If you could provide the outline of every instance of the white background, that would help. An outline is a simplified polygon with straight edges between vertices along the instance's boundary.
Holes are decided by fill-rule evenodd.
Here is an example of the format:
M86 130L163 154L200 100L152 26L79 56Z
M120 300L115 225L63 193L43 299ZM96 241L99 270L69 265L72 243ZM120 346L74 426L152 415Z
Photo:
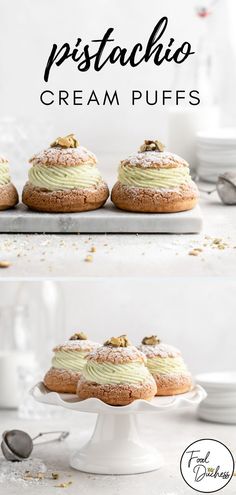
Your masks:
M61 333L65 339L77 330L83 330L93 339L101 342L110 336L127 333L133 343L137 343L144 335L158 334L163 341L175 345L180 348L192 372L234 370L236 341L235 318L236 280L217 278L167 278L155 279L82 279L76 282L59 283L57 296L58 304L51 326L50 315L46 317L46 326L42 316L46 306L42 302L42 286L38 283L0 283L1 299L0 310L7 305L13 308L18 304L27 304L29 308L30 320L29 326L37 346L37 352L47 357L44 363L51 358L50 348L62 339ZM55 297L52 293L51 287L47 286L44 295L44 300L52 308ZM12 322L0 320L0 335L2 343L1 332L6 332L7 325ZM21 298L15 296L20 287Z
M153 107L141 102L134 108L129 103L130 89L159 90L177 87L175 64L164 64L156 68L152 62L133 68L107 65L101 72L97 73L92 69L85 73L78 72L74 63L67 62L61 67L52 69L49 84L43 82L44 68L53 43L60 45L67 40L72 47L78 37L82 37L84 43L103 35L108 27L114 27L114 34L116 43L131 49L137 41L142 41L145 45L160 16L167 15L170 23L163 39L166 44L173 35L177 46L185 40L191 41L193 50L197 51L203 21L196 17L196 6L210 4L209 0L149 0L145 2L134 0L98 0L92 1L68 0L20 0L0 0L0 126L3 119L8 119L8 123L1 126L0 147L9 129L14 127L15 141L7 146L7 153L12 162L13 177L17 177L23 172L22 165L26 163L31 153L47 146L55 136L74 131L82 143L98 154L98 158L103 162L105 153L112 153L114 164L128 153L137 149L145 138L158 138L166 142L167 136L167 111L160 106ZM235 0L219 0L209 21L209 41L213 47L214 59L214 79L212 83L212 91L216 91L218 102L221 108L221 121L225 124L233 124L236 116L235 93L235 36L234 32ZM82 107L73 107L43 106L39 100L40 92L47 87L54 90L60 89L82 89L84 96ZM100 98L106 89L111 90L118 89L121 102L120 107L87 106L86 102L93 88ZM199 52L178 67L178 83L186 89L192 89L194 68ZM9 123L11 118L16 119L14 125ZM21 169L16 170L17 165L21 165Z
M75 42L79 35L85 42L102 35L110 25L115 28L115 38L117 43L131 48L136 42L147 40L158 19L163 15L169 16L169 26L165 39L173 35L178 43L188 39L196 51L199 42L200 25L195 13L195 7L206 3L199 0L160 0L136 1L100 0L90 1L70 0L66 2L61 0L0 0L0 145L8 125L5 119L15 119L15 142L9 141L8 154L15 175L26 174L26 163L30 154L48 145L55 136L74 131L82 143L96 153L101 163L105 153L112 154L111 167L121 158L138 147L144 138L157 137L165 142L167 135L167 112L159 107L148 107L143 104L131 108L127 100L131 88L160 89L174 87L174 66L170 64L157 68L150 63L135 69L108 66L98 74L91 70L83 74L78 72L73 64L66 63L60 68L52 71L49 86L55 89L84 89L85 100L93 88L101 95L105 89L118 89L123 103L119 108L85 106L79 107L43 107L39 101L39 94L44 89L43 72L53 42L60 44L66 41ZM127 332L135 342L146 333L159 333L163 340L180 346L193 371L233 368L235 357L235 281L216 279L186 280L162 279L158 281L122 281L110 280L90 282L86 280L78 282L76 288L69 284L62 289L65 313L64 330L65 337L78 328L84 328L95 339L102 340L109 335ZM219 0L210 20L211 38L215 51L215 78L214 83L222 113L222 123L233 124L236 113L234 89L235 85L235 0ZM1 286L1 305L14 303L16 284ZM185 87L192 86L192 65L194 58L187 65L179 67L182 77L186 74ZM37 314L31 322L33 332L38 327ZM39 293L35 287L29 294L29 301ZM57 328L55 328L55 341L57 341ZM42 348L48 349L46 340Z

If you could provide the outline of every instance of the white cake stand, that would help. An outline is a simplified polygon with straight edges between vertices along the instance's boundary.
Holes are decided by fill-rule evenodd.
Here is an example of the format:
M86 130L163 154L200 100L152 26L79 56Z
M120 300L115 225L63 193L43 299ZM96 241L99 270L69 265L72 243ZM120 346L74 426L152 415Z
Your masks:
M51 405L55 405L81 412L94 413L98 414L96 425L92 436L88 442L79 450L72 455L70 463L73 468L86 472L101 474L133 474L155 470L161 467L162 463L162 457L159 451L143 441L136 423L137 414L150 413L177 408L188 405L198 405L206 396L204 389L197 384L191 392L185 394L169 397L156 397L152 401L138 400L127 406L110 406L95 398L80 401L76 395L60 394L53 392L49 392L41 382L32 389L31 393L36 400Z

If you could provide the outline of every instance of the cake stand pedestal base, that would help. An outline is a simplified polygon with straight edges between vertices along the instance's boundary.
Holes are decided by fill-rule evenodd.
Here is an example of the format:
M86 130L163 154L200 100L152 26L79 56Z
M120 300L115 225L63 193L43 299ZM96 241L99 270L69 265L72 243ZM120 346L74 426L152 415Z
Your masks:
M206 397L206 393L199 385L195 385L190 392L176 396L156 397L149 401L139 399L126 406L111 406L94 397L84 400L79 400L78 396L74 395L51 392L40 381L31 391L32 396L38 401L46 404L60 406L72 410L85 413L94 413L98 415L96 425L92 437L80 450L73 454L70 460L70 464L74 469L95 474L121 475L142 473L158 469L162 466L162 458L159 452L142 438L142 433L136 422L139 414L162 412L188 406L196 406ZM155 427L160 428L159 421Z
M143 442L139 434L136 422L136 417L132 414L124 414L120 415L114 414L99 414L93 434L91 438L80 450L73 454L70 460L70 465L74 468L86 472L100 474L136 474L155 470L161 467L162 463L162 459L161 455L156 449L151 447Z

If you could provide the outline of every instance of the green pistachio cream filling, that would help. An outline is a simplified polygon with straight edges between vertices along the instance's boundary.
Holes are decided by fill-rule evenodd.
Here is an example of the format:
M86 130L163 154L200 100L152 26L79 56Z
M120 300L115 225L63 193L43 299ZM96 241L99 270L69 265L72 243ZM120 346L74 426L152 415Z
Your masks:
M3 186L9 184L11 179L10 178L9 171L9 167L7 163L4 163L0 165L0 186Z
M191 183L191 178L188 167L162 168L161 169L155 168L145 168L135 167L127 165L120 165L119 170L118 177L118 181L124 185L134 187L161 189L175 189L183 185Z
M54 356L52 360L52 367L59 369L71 370L72 371L77 372L81 372L85 363L86 363L85 357L88 353L88 350L87 352L83 351L65 350L59 350L61 351L56 351Z
M49 190L50 191L80 189L88 189L98 186L102 179L100 172L93 164L86 164L84 165L67 167L58 166L35 165L30 168L28 176L29 177L29 181L33 186Z
M129 384L139 384L150 379L150 374L144 363L138 362L127 363L121 364L114 364L109 362L99 363L95 361L88 360L83 369L83 375L86 380L94 382L102 385Z
M164 358L156 356L158 357L148 358L147 359L147 366L150 372L151 373L155 375L156 374L168 374L183 373L187 372L187 369L182 357L168 357Z

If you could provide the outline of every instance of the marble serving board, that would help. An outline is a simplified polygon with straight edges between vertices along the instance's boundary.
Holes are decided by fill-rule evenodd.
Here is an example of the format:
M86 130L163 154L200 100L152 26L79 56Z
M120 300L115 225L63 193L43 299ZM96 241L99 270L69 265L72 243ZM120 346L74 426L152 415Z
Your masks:
M90 233L172 233L176 234L193 233L200 233L202 226L202 219L199 206L190 211L177 213L165 214L130 213L116 209L110 201L104 207L94 211L77 213L43 213L31 211L21 204L15 208L10 210L0 212L0 233Z

